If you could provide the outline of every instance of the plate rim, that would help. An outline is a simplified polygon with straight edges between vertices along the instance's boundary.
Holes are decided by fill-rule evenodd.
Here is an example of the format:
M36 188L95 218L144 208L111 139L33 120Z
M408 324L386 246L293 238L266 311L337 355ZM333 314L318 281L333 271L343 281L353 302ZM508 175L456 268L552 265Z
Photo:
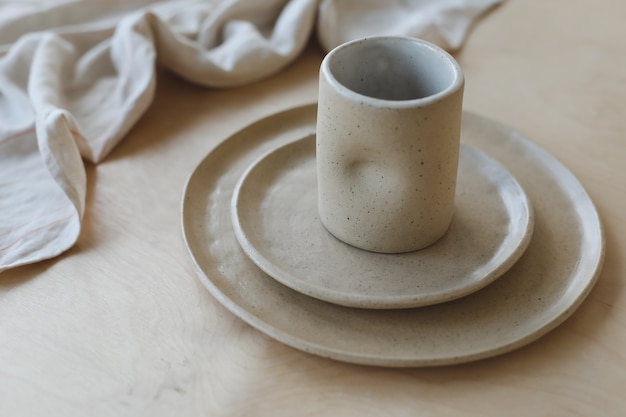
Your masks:
M489 163L490 167L497 169L499 174L504 174L516 193L521 196L518 202L518 211L526 214L516 227L517 231L516 236L504 236L492 254L499 253L501 248L513 242L507 252L498 256L501 260L486 271L483 277L465 282L459 285L447 287L431 293L422 294L418 291L401 294L381 294L364 299L357 294L324 289L317 285L297 277L292 272L278 265L274 265L267 255L268 251L258 248L251 239L241 219L240 200L243 186L251 180L251 175L270 157L295 146L310 146L307 141L314 140L315 134L309 134L286 143L278 145L260 156L247 168L235 185L230 206L231 219L235 235L242 249L253 262L268 275L289 288L320 300L348 307L379 309L415 308L454 300L479 290L490 284L508 271L524 253L532 237L534 225L534 219L532 205L524 189L514 176L501 164L481 150L468 144L462 143L460 155L473 160L478 158ZM510 201L501 203L504 209L511 219ZM478 270L492 262L484 262L477 266ZM510 221L503 227L510 227ZM485 178L485 182L495 182ZM398 254L405 257L411 254ZM489 216L486 211L482 217ZM513 190L507 189L510 195Z
M489 349L476 349L461 355L450 356L432 355L425 357L382 357L378 355L355 353L349 349L341 349L328 346L296 336L279 328L274 324L266 322L237 303L206 275L199 260L190 244L191 230L187 220L188 203L190 186L200 169L211 156L222 151L233 138L257 127L262 123L270 119L274 120L287 117L296 113L312 114L313 120L318 103L312 103L288 108L259 119L237 131L220 142L207 153L191 172L185 183L182 196L180 217L182 238L201 282L214 298L239 318L263 333L295 349L339 361L365 365L392 367L427 367L460 364L496 356L515 350L537 340L558 326L575 312L586 298L601 274L605 253L605 235L599 214L592 200L582 184L563 163L518 131L501 123L470 111L464 110L463 117L473 119L475 123L489 124L493 130L500 130L511 136L523 141L532 150L544 158L550 158L551 170L561 171L565 176L567 181L576 185L578 194L582 195L592 210L595 235L595 240L598 244L591 263L586 265L587 279L577 286L578 290L574 298L563 307L562 301L553 305L550 311L556 310L528 335ZM310 126L300 126L314 132L314 123Z

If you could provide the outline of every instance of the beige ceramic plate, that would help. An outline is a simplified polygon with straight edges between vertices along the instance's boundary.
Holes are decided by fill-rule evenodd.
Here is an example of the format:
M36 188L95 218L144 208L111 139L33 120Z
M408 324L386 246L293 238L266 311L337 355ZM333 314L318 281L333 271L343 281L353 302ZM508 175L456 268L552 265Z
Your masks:
M241 249L232 229L230 206L233 190L242 174L255 160L272 149L315 132L316 104L283 112L261 120L241 130L210 152L192 173L185 187L182 205L182 228L185 241L203 284L226 307L251 325L280 341L301 350L342 361L383 366L431 366L467 362L508 352L535 340L561 323L574 312L595 283L603 261L604 243L599 218L590 198L576 178L552 156L515 131L480 116L464 113L462 141L480 149L501 163L521 184L533 205L535 225L532 239L525 253L509 271L490 285L470 295L447 303L412 309L374 310L344 307L306 296L283 285L260 270Z
M383 309L416 307L448 301L464 296L485 286L508 270L524 252L532 234L532 210L522 187L501 165L478 150L467 145L461 147L454 218L446 235L428 248L414 252L394 255L368 252L345 244L330 235L319 220L317 212L317 189L315 136L311 135L271 151L248 169L235 189L232 202L232 217L235 234L244 250L260 268L283 284L311 296L334 303L354 307Z

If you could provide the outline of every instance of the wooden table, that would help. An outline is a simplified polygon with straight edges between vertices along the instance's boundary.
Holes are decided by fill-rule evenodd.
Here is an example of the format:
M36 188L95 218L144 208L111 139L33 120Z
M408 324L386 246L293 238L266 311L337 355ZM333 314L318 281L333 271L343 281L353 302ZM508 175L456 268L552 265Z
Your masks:
M423 369L387 369L338 363L293 350L254 330L219 304L199 282L180 234L180 207L184 183L196 165L217 143L258 118L317 99L317 71L323 54L314 42L292 66L267 80L244 87L221 91L199 88L163 71L159 76L156 99L149 111L105 162L87 168L89 190L83 231L75 248L55 259L0 274L0 415L5 416L171 416L264 415L509 416L626 416L626 260L626 3L620 0L600 0L593 2L511 0L487 15L475 28L458 58L466 73L465 107L518 129L556 156L579 178L597 205L606 232L606 259L600 279L583 305L560 327L526 347L498 357L464 365Z

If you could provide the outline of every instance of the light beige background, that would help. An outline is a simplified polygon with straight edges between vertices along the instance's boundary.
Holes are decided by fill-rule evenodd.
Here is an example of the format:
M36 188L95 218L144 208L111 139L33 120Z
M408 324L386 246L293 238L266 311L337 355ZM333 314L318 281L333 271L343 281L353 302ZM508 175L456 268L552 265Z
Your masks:
M199 283L181 238L179 212L184 181L208 151L227 136L260 117L317 99L317 72L323 54L314 42L299 60L275 77L246 87L221 91L198 88L164 72L159 75L156 101L146 115L104 163L87 168L89 193L83 232L75 248L59 258L0 274L0 416L126 416L316 415L363 416L622 416L626 414L626 313L624 280L626 251L626 5L622 0L602 0L591 2L511 0L487 15L476 27L462 52L456 55L466 74L465 108L513 126L551 152L577 175L596 203L606 230L607 253L604 270L594 290L578 311L559 328L529 346L503 356L466 365L442 368L393 370L343 364L319 358L288 348L262 335L225 310Z

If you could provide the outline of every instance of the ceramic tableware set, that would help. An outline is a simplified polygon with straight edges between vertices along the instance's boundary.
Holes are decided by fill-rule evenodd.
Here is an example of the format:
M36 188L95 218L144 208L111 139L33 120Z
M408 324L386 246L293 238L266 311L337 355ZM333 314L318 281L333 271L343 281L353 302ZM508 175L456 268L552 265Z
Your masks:
M516 131L491 120L462 110L463 74L455 60L440 48L415 38L376 37L349 42L331 51L321 64L319 103L283 111L246 127L213 149L192 173L186 185L182 207L183 237L204 285L229 310L259 330L295 348L339 361L382 366L433 366L466 362L502 354L532 342L567 319L587 295L599 275L604 253L603 233L595 207L578 180L555 158Z

